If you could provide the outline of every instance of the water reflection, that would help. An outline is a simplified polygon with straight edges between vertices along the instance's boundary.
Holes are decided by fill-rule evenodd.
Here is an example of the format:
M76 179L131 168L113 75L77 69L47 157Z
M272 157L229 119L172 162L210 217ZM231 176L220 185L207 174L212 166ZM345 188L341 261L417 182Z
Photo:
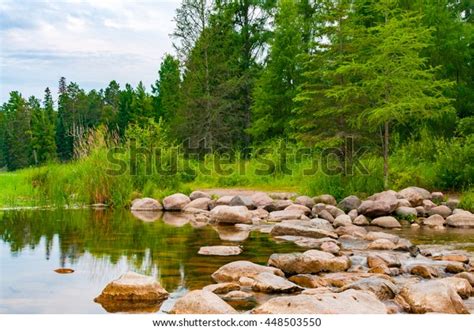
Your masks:
M11 211L0 213L0 253L1 257L0 284L0 312L39 313L91 313L104 311L93 300L109 282L129 270L156 277L173 298L181 295L188 290L197 289L213 282L210 276L215 270L227 262L244 259L265 263L271 253L297 249L291 244L276 245L265 235L228 227L197 226L191 222L188 214L165 213L163 218L154 220L149 216L139 218L129 212L82 210L31 211ZM202 245L222 245L225 239L227 244L243 244L244 252L241 256L218 257L201 256L196 253ZM66 276L53 272L59 268L72 268L75 272ZM106 311L117 311L116 306L107 306Z

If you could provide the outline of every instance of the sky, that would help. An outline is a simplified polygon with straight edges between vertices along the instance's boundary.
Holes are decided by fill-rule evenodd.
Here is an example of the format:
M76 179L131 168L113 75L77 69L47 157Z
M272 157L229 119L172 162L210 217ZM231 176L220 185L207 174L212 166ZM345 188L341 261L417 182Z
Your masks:
M32 95L42 98L46 87L50 87L56 97L59 78L65 76L68 82L73 81L86 90L105 88L111 80L116 80L122 86L127 82L135 86L142 80L149 91L156 78L161 60L165 53L174 53L169 35L174 29L173 17L179 4L178 0L73 0L0 0L0 103L7 102L10 91L19 90L25 98Z

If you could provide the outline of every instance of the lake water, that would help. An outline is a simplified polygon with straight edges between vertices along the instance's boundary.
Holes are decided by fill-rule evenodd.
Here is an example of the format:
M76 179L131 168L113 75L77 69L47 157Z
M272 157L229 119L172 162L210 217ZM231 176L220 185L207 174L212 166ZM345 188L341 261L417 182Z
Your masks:
M264 265L273 252L293 252L301 250L292 243L283 243L272 240L267 233L253 232L245 239L246 233L230 227L215 227L188 221L184 216L176 213L167 213L157 221L142 221L126 211L60 210L6 211L0 213L0 313L107 313L103 307L93 301L107 284L129 270L155 276L171 296L161 307L161 311L167 311L175 300L189 290L198 289L213 282L210 275L221 266L234 260L249 260ZM474 231L461 229L442 231L405 229L396 233L418 244L442 244L474 252ZM206 245L241 245L244 251L241 255L229 257L203 256L197 254L200 247ZM59 268L73 268L74 274L58 274L54 270Z

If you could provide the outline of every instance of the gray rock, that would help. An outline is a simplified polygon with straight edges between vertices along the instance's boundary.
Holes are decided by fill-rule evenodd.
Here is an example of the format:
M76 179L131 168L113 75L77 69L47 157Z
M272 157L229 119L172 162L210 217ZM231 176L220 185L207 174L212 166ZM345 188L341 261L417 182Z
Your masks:
M170 195L163 199L163 206L165 210L172 211L179 211L183 210L186 205L191 201L189 197L181 193L175 193L177 194Z
M199 198L206 198L211 199L211 196L207 193L200 191L193 191L189 196L191 200L192 201Z
M248 224L252 224L252 215L248 209L244 206L235 206L219 205L212 209L210 213L211 217L211 221L218 223L233 224L241 223Z
M337 228L337 227L344 226L352 225L351 217L345 214L342 214L335 218L334 223L333 221L333 226Z
M132 203L131 208L132 211L159 211L163 209L162 205L157 200L150 198L143 198L139 199L135 199Z
M329 205L336 205L337 203L335 198L331 195L327 194L322 194L324 195L321 195L314 197L314 202L317 203L323 203Z
M251 197L255 206L258 207L264 208L272 205L273 203L273 199L269 197L269 195L263 192L258 192L254 194Z
M362 202L361 201L357 196L353 195L346 197L343 199L338 203L338 207L345 212L349 212L351 210L356 209L360 206Z
M315 205L315 203L313 199L307 196L300 196L295 199L295 204L303 205L310 209Z
M363 214L370 217L375 217L380 216L387 215L391 213L395 210L398 205L398 200L395 192L389 191L385 191L380 193L373 195L367 200L363 201L357 210L359 214Z
M372 220L370 224L384 228L399 228L402 226L401 225L398 221L398 220L391 216L382 216L384 217L379 217L375 219Z
M413 218L417 217L417 211L415 208L411 207L398 207L395 211L396 215L402 218Z
M244 206L251 210L255 209L256 207L251 197L247 196L243 196L237 195L230 200L229 205L232 206Z

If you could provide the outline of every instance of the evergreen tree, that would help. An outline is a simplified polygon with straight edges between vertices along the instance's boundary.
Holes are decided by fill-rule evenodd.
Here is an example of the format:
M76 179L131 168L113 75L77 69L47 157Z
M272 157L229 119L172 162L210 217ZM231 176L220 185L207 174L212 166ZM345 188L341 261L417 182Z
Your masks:
M302 65L299 61L300 57L307 48L305 44L302 18L298 12L298 5L292 0L281 0L279 4L278 12L275 19L276 25L273 38L270 43L270 53L267 64L256 84L253 96L254 102L252 108L252 125L249 132L254 138L256 143L277 137L289 137L291 114L293 106L293 99L296 95L296 86L300 83Z
M55 126L55 115L53 107L53 102L49 87L45 91L45 97L43 103L43 107L40 106L39 100L33 99L30 98L30 108L32 112L31 125L31 131L32 137L31 139L33 156L35 164L41 164L56 159Z

